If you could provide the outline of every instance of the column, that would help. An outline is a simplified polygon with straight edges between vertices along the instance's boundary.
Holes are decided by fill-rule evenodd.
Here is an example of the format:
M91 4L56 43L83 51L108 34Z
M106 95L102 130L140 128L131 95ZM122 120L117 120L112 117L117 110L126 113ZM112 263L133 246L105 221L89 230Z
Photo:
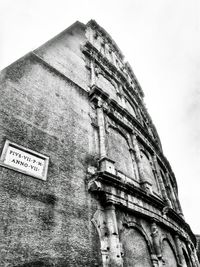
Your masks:
M167 185L169 189L170 196L173 204L174 204L175 209L178 213L179 215L180 213L180 211L178 206L176 196L175 198L174 190L173 190L169 176L168 172L167 174L166 172L166 177Z
M160 259L162 258L162 254L161 247L160 236L157 226L155 222L154 221L151 225L151 234L153 242L154 249L156 254L157 258Z
M121 267L123 266L123 262L121 254L121 248L119 240L118 228L117 223L115 210L115 206L112 204L111 204L107 206L105 210L106 211L106 215L108 232L109 248L108 248L110 253L109 254L109 266Z
M93 44L93 36L94 38L93 34L94 34L93 30L89 27L87 27L87 29L86 34L89 41L89 42Z
M199 267L200 265L199 266L199 261L198 260L196 256L195 258L195 253L193 249L192 250L193 244L192 246L191 241L188 240L187 242L188 248L189 252L188 250L192 263L193 267Z
M91 82L90 80L91 86L91 87L96 84L96 77L94 65L94 63L91 59L90 65L91 77Z
M175 241L178 257L178 259L181 266L183 266L185 262L185 261L182 249L181 242L178 235L175 235Z
M110 62L112 60L111 55L109 51L110 51L110 47L109 47L108 43L105 42L105 55L109 60Z
M172 207L171 203L167 195L166 189L164 183L163 184L163 179L159 171L157 163L157 159L156 155L153 155L153 161L156 173L156 177L157 177L160 187L163 198L166 202L169 207Z
M116 66L117 66L116 62L116 58L115 53L112 49L111 56L112 54L113 65Z
M178 196L176 192L176 189L172 187L173 191L174 192L177 204L178 206L179 214L184 220L184 217L181 205L180 206L180 202Z
M155 267L159 267L160 263L159 265L159 261L156 255L155 254L151 254L151 258L152 266Z
M133 138L133 145L135 153L138 169L140 180L142 184L143 189L148 193L152 193L152 184L148 183L150 182L146 180L145 177L143 169L143 166L141 160L139 145L138 144L136 135L134 133Z
M131 155L133 167L135 177L134 177L138 182L140 179L138 169L138 168L136 160L135 150L134 150L131 137L131 134L128 134L128 139L129 151Z
M97 106L97 117L99 132L99 142L100 158L99 163L100 161L100 170L109 172L113 174L117 174L116 173L114 164L115 162L107 157L106 144L106 138L105 125L105 121L103 109L102 104L103 104L101 100L99 100Z
M119 96L121 104L123 108L126 108L125 98L124 98L122 86L119 82L118 86L118 90L117 95Z
M99 139L100 149L100 159L105 157L107 156L105 142L105 134L106 136L105 130L105 126L104 115L103 110L102 103L99 99L97 109L97 118L99 130L99 137L100 141Z

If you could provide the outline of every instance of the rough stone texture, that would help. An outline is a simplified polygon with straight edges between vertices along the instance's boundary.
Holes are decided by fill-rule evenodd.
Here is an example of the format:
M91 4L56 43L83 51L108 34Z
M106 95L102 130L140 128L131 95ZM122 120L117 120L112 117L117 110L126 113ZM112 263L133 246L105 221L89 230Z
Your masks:
M89 137L92 131L89 113L89 106L86 92L68 81L57 75L48 68L36 60L33 55L29 54L2 72L0 113L0 145L2 149L6 139L49 156L50 160L47 181L42 181L11 170L0 167L1 197L0 207L1 211L1 261L0 266L21 266L25 264L41 266L95 266L101 258L97 259L99 248L96 233L90 219L94 209L95 202L89 197L85 182L88 165L92 156L89 152Z
M34 52L42 58L53 67L87 91L89 82L89 77L87 72L85 68L85 59L83 54L81 51L81 47L85 41L85 26L79 22L76 22L70 27L51 40L46 43L39 48Z
M124 252L124 267L129 267L133 266L138 267L142 266L147 267L151 267L150 253L149 253L147 245L145 240L143 236L137 230L133 228L127 229L125 228L121 235L121 241L123 246Z
M165 266L170 267L175 267L177 266L177 262L175 256L175 254L170 246L170 245L165 239L163 242L163 258L165 265Z
M129 64L124 62L122 53L108 34L94 20L85 25L78 22L39 48L20 59L1 72L0 77L0 148L2 152L6 139L49 157L47 180L44 181L5 167L0 158L0 241L1 252L0 265L11 267L54 266L59 267L66 266L139 267L160 266L199 266L195 250L195 237L184 220L178 197L176 179L167 160L164 156L158 135L143 102L143 92Z
M197 256L200 262L200 235L196 235L197 241Z
M111 128L110 128L109 132L108 141L108 146L109 150L108 154L111 159L115 161L115 165L117 169L118 169L122 172L128 176L133 177L134 177L134 173L132 160L128 145L126 139L120 133L115 130Z

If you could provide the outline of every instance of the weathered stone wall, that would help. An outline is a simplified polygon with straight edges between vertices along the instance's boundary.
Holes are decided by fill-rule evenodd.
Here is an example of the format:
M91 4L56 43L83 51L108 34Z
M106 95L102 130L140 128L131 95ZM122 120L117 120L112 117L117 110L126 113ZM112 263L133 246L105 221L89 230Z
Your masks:
M88 91L89 80L89 76L85 67L86 63L85 58L81 50L82 46L86 40L85 35L85 26L79 22L77 22L54 38L35 50L35 53L42 58L53 67L84 89Z
M129 176L136 179L134 172L133 166L133 160L132 160L127 141L123 135L118 131L110 127L109 132L107 137L108 141L108 155L115 163L115 165L116 169L117 169L128 176Z
M94 266L100 264L101 258L99 254L99 244L96 230L91 221L91 217L96 209L96 204L92 198L88 196L88 191L86 186L87 168L91 165L92 151L90 140L92 133L91 120L89 116L90 109L86 92L68 80L61 76L33 55L29 54L6 69L1 73L0 124L0 148L2 149L6 138L25 147L46 155L50 158L47 180L43 181L0 166L0 185L1 243L1 255L0 266ZM51 58L57 60L57 54ZM78 76L82 77L83 70Z
M197 241L197 256L200 262L200 235L196 235Z
M151 267L151 261L150 254L148 250L147 244L143 236L136 229L132 228L128 229L124 229L124 230L121 235L121 240L123 248L123 253L124 253L123 257L124 267L135 266L137 267L142 266L147 267Z
M165 263L164 267L165 266L177 266L177 251L175 243L175 236L170 233L169 230L163 228L150 221L130 213L125 213L120 210L116 210L119 233L119 238L122 248L124 266L129 266L127 267L136 266L152 266L153 262L151 261L157 256L161 264Z
M128 63L123 62L123 56L117 46L108 34L94 22L84 25L78 22L42 46L10 66L0 74L0 150L4 147L5 141L9 140L17 144L49 157L49 165L46 181L7 168L0 160L0 177L1 251L0 266L57 266L75 266L130 267L187 266L198 267L194 246L194 236L182 217L181 207L178 198L176 181L169 164L163 155L157 134L143 102L143 93L138 82Z

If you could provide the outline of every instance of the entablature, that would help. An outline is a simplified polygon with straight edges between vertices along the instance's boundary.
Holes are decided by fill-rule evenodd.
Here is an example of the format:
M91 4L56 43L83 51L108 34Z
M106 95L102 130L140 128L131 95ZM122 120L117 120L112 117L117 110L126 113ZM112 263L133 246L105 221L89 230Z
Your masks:
M157 142L161 150L162 149L159 137L151 119L146 109L142 99L143 95L138 91L138 85L135 79L133 84L130 83L124 73L118 70L114 65L110 63L108 59L101 54L90 42L86 42L86 44L82 47L82 51L90 58L86 66L91 72L95 71L96 75L100 74L109 80L111 84L113 84L116 90L116 94L120 97L121 91L116 87L121 86L123 93L124 91L124 96L127 96L131 103L136 103L138 116L138 120L141 120L144 125L143 126L146 130L151 132L151 134ZM90 69L93 68L94 70ZM92 68L91 66L92 63Z
M116 100L110 99L109 95L96 85L93 85L90 92L89 93L90 100L97 105L99 105L98 104L100 100L104 110L104 111L107 115L118 123L123 127L129 132L131 133L135 133L137 136L137 138L141 139L143 143L148 146L149 150L151 150L157 157L159 161L161 161L164 166L165 169L169 172L171 177L172 177L174 184L177 190L177 184L175 178L168 161L166 159L157 143L153 140L150 134L144 128L137 119L133 116L124 108L115 101Z
M129 80L130 84L135 84L143 97L145 95L144 94L138 81L129 63L124 61L124 57L121 51L115 42L107 32L93 20L92 20L87 23L87 33L89 30L89 33L85 35L87 36L89 41L94 45L92 46L98 47L101 53L106 55L106 56L113 65L117 67L117 69L125 75L127 80ZM98 44L98 37L101 38L101 44Z
M120 70L107 59L107 57L103 56L102 53L99 52L97 48L95 48L91 42L87 41L82 47L82 52L88 56L93 62L99 66L114 79L118 82L122 84L127 87L130 92L131 90L131 93L136 94L138 98L142 99L144 95L136 79L133 81L131 80L130 82L128 79L126 74ZM131 81L133 82L132 83L131 85Z
M99 25L97 24L95 20L91 20L87 23L87 27L89 27L94 30L95 30L96 34L98 34L102 36L103 36L104 39L109 43L113 50L115 50L121 60L125 59L124 58L124 57L121 51L117 45L107 32Z
M192 240L195 244L196 240L192 232L189 226L182 217L177 214L174 210L167 206L165 202L160 198L150 194L148 194L142 189L136 186L132 180L127 180L117 175L105 171L93 173L88 180L88 188L94 195L98 195L103 205L108 205L113 204L129 211L140 214L140 216L148 218L150 220L154 220L168 228L173 232L178 235L182 237L185 241Z

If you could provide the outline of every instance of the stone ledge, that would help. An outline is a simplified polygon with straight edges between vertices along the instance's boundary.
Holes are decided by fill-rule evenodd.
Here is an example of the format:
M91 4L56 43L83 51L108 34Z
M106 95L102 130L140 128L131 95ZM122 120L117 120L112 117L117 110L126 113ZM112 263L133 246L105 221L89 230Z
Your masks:
M126 183L126 184L116 175L106 172L96 172L91 178L88 184L89 191L99 195L101 200L104 205L111 203L125 208L140 214L140 216L148 217L150 219L154 218L156 220L180 235L186 240L191 239L195 245L196 239L189 226L180 215L175 212L174 210L167 206L164 201L153 195L147 193L141 188L137 187L132 184Z

